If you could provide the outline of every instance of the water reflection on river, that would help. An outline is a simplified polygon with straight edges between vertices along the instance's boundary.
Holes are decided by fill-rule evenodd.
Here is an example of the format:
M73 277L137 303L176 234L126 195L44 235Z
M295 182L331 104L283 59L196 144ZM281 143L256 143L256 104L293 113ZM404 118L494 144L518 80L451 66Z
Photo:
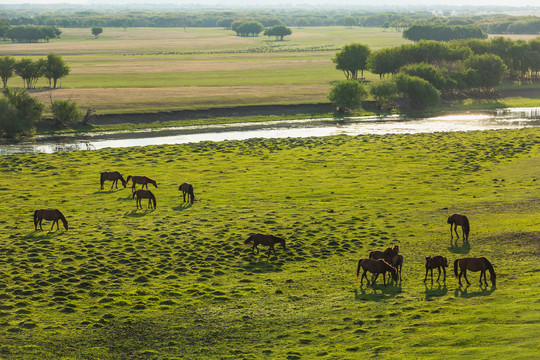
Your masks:
M403 134L435 132L465 131L519 128L540 126L540 108L514 108L500 110L487 114L464 114L413 119L396 116L382 117L363 117L340 119L312 119L217 125L183 127L141 131L89 134L91 133L60 136L46 136L38 137L32 142L13 144L0 144L0 155L23 153L52 153L81 150L92 150L110 147L122 147L190 143L205 141L242 140L253 138L317 137L336 135L393 134Z

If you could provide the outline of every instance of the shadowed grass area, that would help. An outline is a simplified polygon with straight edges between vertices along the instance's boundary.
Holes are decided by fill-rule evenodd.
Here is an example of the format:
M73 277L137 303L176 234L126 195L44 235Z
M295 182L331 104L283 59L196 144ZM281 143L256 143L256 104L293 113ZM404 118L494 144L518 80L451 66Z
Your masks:
M0 160L2 167L0 226L4 239L0 244L0 356L7 359L77 358L82 359L184 358L201 359L230 358L351 359L370 357L393 358L433 358L444 352L445 358L490 357L511 353L517 358L535 358L539 317L533 310L538 298L540 235L538 226L540 146L538 129L457 133L288 139L268 139L115 149L47 155L4 156ZM478 285L479 273L469 273L470 287L459 287L449 267L446 282L424 283L424 255L445 255L452 267L454 259L466 256L486 256L497 271L497 287ZM362 287L354 278L358 258L396 243L405 257L402 283ZM116 170L126 175L145 175L157 180L158 188L150 187L157 199L157 210L137 210L129 188L99 191L99 172ZM69 231L33 231L32 210L47 207L60 209L69 220ZM271 233L287 239L287 249L276 246L277 256L266 257L264 246L258 256L243 242L251 232ZM467 214L471 223L470 244L450 240L447 216L454 212ZM186 180L195 186L196 203L185 205L177 186Z

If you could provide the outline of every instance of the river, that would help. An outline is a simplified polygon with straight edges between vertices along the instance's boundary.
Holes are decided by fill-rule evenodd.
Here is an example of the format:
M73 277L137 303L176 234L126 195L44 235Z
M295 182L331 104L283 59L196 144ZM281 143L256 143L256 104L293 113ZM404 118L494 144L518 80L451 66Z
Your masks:
M409 118L398 116L376 117L353 117L342 119L308 119L226 124L222 125L207 125L119 132L81 133L57 136L58 135L37 136L31 141L12 144L6 142L0 143L0 155L31 153L52 153L82 150L94 150L106 148L188 143L206 141L242 140L254 138L320 137L344 134L353 136L368 134L403 134L441 132L510 129L540 126L540 108L508 108L487 113L483 112L420 118Z

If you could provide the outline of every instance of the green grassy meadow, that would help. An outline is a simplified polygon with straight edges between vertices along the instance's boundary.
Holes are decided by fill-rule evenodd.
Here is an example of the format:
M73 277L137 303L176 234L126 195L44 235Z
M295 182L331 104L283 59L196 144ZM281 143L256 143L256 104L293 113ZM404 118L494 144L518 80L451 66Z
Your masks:
M302 359L417 358L532 359L537 357L539 324L540 178L540 129L534 129L401 135L205 142L196 144L124 148L70 153L6 156L0 159L2 168L0 221L0 359ZM470 286L459 287L449 267L446 281L424 283L424 255L446 255L452 267L454 259L467 256L485 256L494 264L498 287L478 285L478 273L469 273ZM354 276L358 259L397 243L405 259L402 282L389 285L361 286ZM126 175L146 175L158 181L158 188L149 187L157 199L157 210L137 210L129 188L99 190L99 172L114 170ZM277 256L253 255L244 241L251 232L271 233L287 239L287 250L276 247ZM58 208L66 215L71 229L48 232L51 222L44 222L44 231L33 231L32 212L39 208ZM469 244L450 240L447 217L454 212L468 215L472 229ZM177 186L186 180L194 185L197 201L192 205L183 204Z

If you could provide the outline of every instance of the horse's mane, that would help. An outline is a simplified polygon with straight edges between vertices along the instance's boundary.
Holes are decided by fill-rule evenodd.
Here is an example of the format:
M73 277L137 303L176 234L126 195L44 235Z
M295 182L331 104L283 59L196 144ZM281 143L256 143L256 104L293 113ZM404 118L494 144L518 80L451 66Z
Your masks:
M489 271L491 276L495 278L496 276L494 269L492 265L487 258L483 257L480 258L485 262L485 263Z
M67 231L68 227L68 222L67 220L61 211L57 210L58 213L60 218L63 223L63 224Z
M253 240L254 234L251 234L244 242L244 244L248 244Z

